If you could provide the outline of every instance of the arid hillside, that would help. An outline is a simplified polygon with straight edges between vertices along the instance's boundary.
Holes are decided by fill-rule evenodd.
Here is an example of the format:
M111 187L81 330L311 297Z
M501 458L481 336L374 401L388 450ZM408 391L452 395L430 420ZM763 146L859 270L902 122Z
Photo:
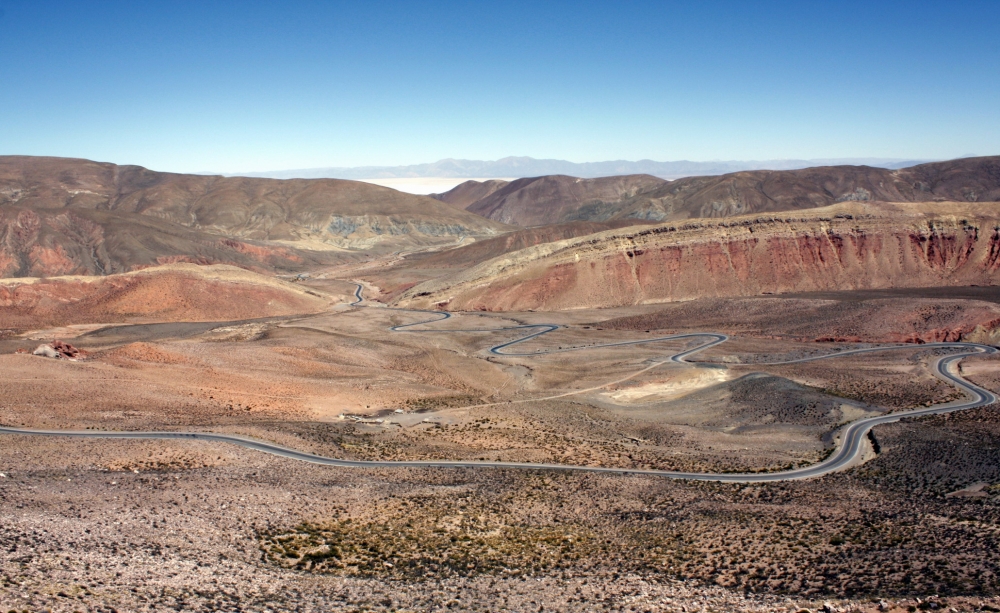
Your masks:
M467 206L467 210L500 222L522 226L533 226L581 220L600 221L611 217L624 206L627 201L643 191L666 184L664 180L648 175L631 175L586 179L557 175L519 179L502 186ZM472 191L471 187L464 183L453 190ZM450 193L440 196L446 201L451 201ZM460 202L459 194L455 193L455 201Z
M493 259L464 271L422 283L403 293L396 301L398 305L489 311L602 307L674 301L705 297L729 297L806 291L1000 284L1000 209L993 203L871 204L854 202L794 213L751 215L725 220L701 220L642 228L627 228L536 246Z
M760 171L742 172L712 177L694 177L677 180L637 195L611 217L662 220L723 217L752 213L805 209L826 206L845 201L924 202L940 201L983 202L1000 200L1000 157L994 156L925 164L897 170L858 166L834 166L785 171Z
M1000 157L994 156L925 164L897 170L860 166L832 166L783 171L748 171L715 176L690 177L668 182L644 175L592 179L552 176L523 179L499 186L470 181L436 197L498 221L525 226L579 220L639 219L669 221L693 218L710 218L821 207L845 201L927 202L934 201L982 202L1000 200Z
M160 173L136 166L125 166L74 159L15 156L0 157L0 207L16 206L33 209L99 209L119 213L140 214L166 220L190 228L242 239L296 241L314 249L345 248L349 249L370 248L384 242L405 240L410 245L469 236L487 236L505 232L507 227L428 197L408 194L366 183L328 179L306 180L283 180Z
M580 221L527 228L494 237L483 239L470 244L433 253L427 256L418 256L411 259L414 265L431 268L465 268L511 252L546 243L578 237L624 227L639 225L647 225L653 222L638 220L614 220L603 222Z
M509 184L509 181L499 180L493 180L481 181L469 180L459 185L444 193L438 194L431 194L430 197L464 209L470 205L490 195Z
M31 329L74 324L131 322L224 321L317 312L329 305L329 300L319 294L292 284L230 266L198 266L190 264L172 264L129 273L97 277L62 277L0 280L0 329Z
M82 208L36 209L7 205L0 207L0 277L32 277L62 275L101 275L127 272L139 268L174 262L188 262L202 264L229 264L252 270L267 271L295 271L326 262L347 260L359 256L345 252L300 250L288 245L232 238L191 229L151 216Z
M828 294L797 294L790 296L762 296L742 298L711 298L671 303L653 312L614 318L595 324L605 329L640 331L649 330L691 330L708 329L737 335L797 342L818 342L915 343L963 341L996 344L1000 336L1000 287L971 287L949 293L952 288L887 290L868 297L869 292L836 292Z

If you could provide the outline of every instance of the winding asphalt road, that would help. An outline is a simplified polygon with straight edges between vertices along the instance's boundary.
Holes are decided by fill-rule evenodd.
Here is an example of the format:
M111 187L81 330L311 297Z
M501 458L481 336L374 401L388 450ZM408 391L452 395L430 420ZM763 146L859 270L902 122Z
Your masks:
M26 435L79 438L146 439L195 440L228 443L286 458L332 466L354 468L418 468L519 469L643 475L676 479L728 482L767 482L813 478L846 468L856 462L862 454L865 436L874 426L895 422L905 418L947 413L989 405L998 400L994 394L967 381L953 372L950 367L965 357L982 353L987 354L997 353L997 348L971 343L931 343L917 346L906 345L866 348L761 365L792 364L888 350L943 348L966 350L960 353L939 358L932 364L936 374L969 395L968 399L859 420L842 428L839 434L839 444L831 455L822 461L803 468L767 473L698 473L644 469L611 468L557 464L477 461L379 461L348 460L321 456L250 438L209 432L133 431L85 431L39 430L0 427L0 433ZM514 330L533 330L528 334L515 340L493 346L488 350L493 354L505 356L529 356L705 337L705 343L668 356L663 361L686 363L687 357L728 340L726 335L714 333L694 333L581 347L521 353L503 350L561 328L553 324L533 324L494 329L448 330L433 329L413 330L414 327L445 320L452 316L447 312L392 309L430 314L432 318L418 322L391 327L395 332L494 332ZM362 286L358 285L352 306L363 306Z

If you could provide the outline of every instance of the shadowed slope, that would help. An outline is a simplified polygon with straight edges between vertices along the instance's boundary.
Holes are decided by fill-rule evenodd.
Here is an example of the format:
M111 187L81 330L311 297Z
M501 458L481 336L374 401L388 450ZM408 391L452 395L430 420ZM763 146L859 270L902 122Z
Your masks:
M640 193L614 214L614 218L636 218L662 220L730 216L751 213L815 208L846 201L925 202L936 201L978 202L1000 200L1000 157L993 156L926 164L898 170L891 170L861 166L834 166L785 171L761 171L743 172L711 177L694 177L677 180Z
M25 208L89 208L153 216L185 226L234 237L264 240L309 241L312 246L326 244L343 248L369 248L388 239L411 238L416 242L498 234L507 228L431 198L407 194L371 184L328 179L314 180L283 180L160 173L136 166L122 166L75 159L8 156L0 158L0 206L16 205Z
M7 205L0 207L0 277L28 277L58 275L100 275L124 272L148 266L173 262L189 262L203 264L230 264L250 269L294 271L331 260L358 256L298 250L287 246L230 238L191 229L150 216L81 208L35 209Z
M979 202L1000 200L1000 157L993 156L924 164L898 170L860 166L832 166L780 171L748 171L715 176L690 177L668 182L644 175L582 179L555 175L514 181L493 190L483 183L468 182L439 197L465 206L469 210L499 221L525 226L578 220L641 219L663 221L815 208L846 201L924 202L937 201ZM464 204L478 189L486 194L470 204Z
M590 179L582 179L559 175L519 179L503 186L468 206L467 210L497 221L522 226L533 226L581 220L598 221L610 218L615 211L619 210L627 199L647 189L664 184L664 180L647 175L631 175Z
M509 181L499 180L493 180L481 181L469 180L457 186L446 192L439 194L431 194L430 197L463 209L467 209L472 204L490 195L509 184Z

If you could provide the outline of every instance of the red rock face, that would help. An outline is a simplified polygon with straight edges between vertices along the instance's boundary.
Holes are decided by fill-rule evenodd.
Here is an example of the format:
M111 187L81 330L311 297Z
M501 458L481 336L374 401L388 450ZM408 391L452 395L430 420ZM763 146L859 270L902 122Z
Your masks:
M29 276L51 276L72 274L76 272L81 272L78 265L68 257L62 246L58 245L53 248L46 248L36 244L30 251L28 256L31 263L29 271Z
M515 253L499 275L472 280L430 293L433 299L451 298L451 309L515 310L602 307L714 297L729 297L796 292L936 286L1000 284L1000 230L993 230L991 219L973 223L945 217L905 224L884 220L851 221L765 220L749 225L723 226L714 231L705 223L686 236L684 228L624 232L620 237L607 232L588 242L583 240L549 255L517 262ZM941 330L927 338L953 339L962 331Z

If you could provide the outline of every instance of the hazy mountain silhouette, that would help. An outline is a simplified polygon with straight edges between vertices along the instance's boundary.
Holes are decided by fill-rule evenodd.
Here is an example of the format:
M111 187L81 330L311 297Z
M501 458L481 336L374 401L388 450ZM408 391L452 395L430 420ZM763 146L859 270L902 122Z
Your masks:
M465 178L516 178L549 175L566 175L583 178L592 178L618 175L647 174L666 179L705 175L715 175L750 170L786 170L835 165L864 165L892 169L901 168L928 161L889 158L797 159L787 159L756 161L674 161L662 162L650 160L628 161L623 160L580 163L554 159L539 159L521 156L504 158L494 161L446 159L431 163L400 166L332 167L237 173L229 176L263 177L283 179L304 178L373 179L436 177Z

